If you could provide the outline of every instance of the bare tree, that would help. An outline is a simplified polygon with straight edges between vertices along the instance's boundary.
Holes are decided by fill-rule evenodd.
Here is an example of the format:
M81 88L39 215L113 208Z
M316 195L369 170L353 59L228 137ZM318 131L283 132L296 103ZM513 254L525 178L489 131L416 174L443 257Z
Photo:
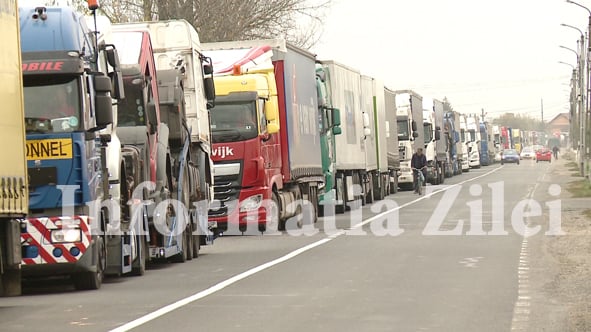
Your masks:
M323 20L331 4L331 0L102 0L100 12L115 23L157 20L184 19L191 23L198 31L203 42L225 41L251 39L272 38L284 38L289 42L297 46L308 49L314 45L320 38ZM83 0L46 0L52 3L64 1L79 10L85 10L87 3Z
M195 0L195 6L194 26L199 30L202 41L224 41L244 39L273 38L284 38L295 45L305 48L309 48L317 42L320 36L319 32L327 10L330 6L330 0L313 1L307 0Z

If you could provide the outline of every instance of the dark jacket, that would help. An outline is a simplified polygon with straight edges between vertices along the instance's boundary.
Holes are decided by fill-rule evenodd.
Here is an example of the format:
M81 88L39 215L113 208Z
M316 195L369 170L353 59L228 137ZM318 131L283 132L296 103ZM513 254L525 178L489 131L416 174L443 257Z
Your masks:
M420 169L426 166L427 166L427 160L425 154L423 154L420 156L416 153L414 153L411 160L411 167L413 168Z

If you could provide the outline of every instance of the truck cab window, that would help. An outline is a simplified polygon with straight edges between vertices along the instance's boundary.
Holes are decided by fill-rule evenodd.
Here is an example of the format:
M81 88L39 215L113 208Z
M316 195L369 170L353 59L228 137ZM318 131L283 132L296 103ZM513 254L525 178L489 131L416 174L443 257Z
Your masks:
M215 107L210 110L212 135L214 143L232 141L240 141L252 139L258 137L259 127L257 117L256 103L254 99L250 101L240 101L224 103L216 103Z
M397 123L397 131L398 135L397 135L399 140L408 140L410 136L409 131L408 121L406 120L398 120Z
M79 77L33 76L25 76L24 81L24 91L25 121L27 132L70 132L80 130L81 109L80 86Z
M147 125L146 118L143 91L140 87L136 86L138 80L132 79L125 79L124 84L126 98L119 101L117 116L119 126L143 126Z

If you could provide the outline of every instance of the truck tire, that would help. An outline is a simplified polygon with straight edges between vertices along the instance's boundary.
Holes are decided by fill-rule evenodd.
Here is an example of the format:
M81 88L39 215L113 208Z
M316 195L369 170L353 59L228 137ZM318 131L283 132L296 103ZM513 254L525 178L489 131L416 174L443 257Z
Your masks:
M343 173L337 173L337 175L335 178L335 188L337 199L339 198L339 194L340 192L340 196L342 203L343 204L337 205L339 204L335 204L335 214L343 214L346 210L346 200L347 194L346 187L347 187L345 182L346 178Z
M439 183L439 168L437 162L433 170L434 171L431 177L431 179L430 183L433 185L438 185ZM429 182L427 180L427 178L425 182Z
M0 222L0 264L2 264L0 272L0 297L16 296L20 296L22 292L21 283L21 267L17 264L11 267L8 263L9 249L8 247L13 240L20 244L20 239L18 239L18 235L11 229L13 226L13 221L9 221L9 219L2 219ZM14 257L10 260L19 260L19 257Z
M183 250L186 254L186 260L190 262L193 258L193 245L192 226L188 225L184 235L186 238L187 247Z
M374 192L374 196L373 196L375 201L379 201L384 199L386 187L388 186L388 181L384 181L384 177L381 173L377 178L377 180L374 184L373 190ZM375 184L378 184L378 188L376 188Z
M21 269L17 267L13 268L5 268L4 273L0 275L0 297L20 296L22 292L21 283Z
M104 270L106 266L106 257L104 241L100 236L95 241L96 250L97 254L96 260L97 264L96 267L96 271L89 271L77 273L72 275L72 280L76 289L79 290L95 290L101 287L104 276Z
M314 225L318 220L319 212L319 205L318 188L315 184L314 186L309 186L309 196L308 194L309 201L312 206L313 210L313 221Z
M363 187L361 179L361 175L359 172L355 172L352 177L353 181L353 185L356 186L361 189L362 192L357 195L354 195L354 197L353 206L347 206L347 210L354 209L358 208L359 201L363 207L366 203L364 196Z
M391 185L390 186L390 193L392 194L396 194L398 191L398 182L397 173L398 172L394 171L393 178L394 179Z
M365 204L370 204L374 202L374 189L375 191L374 182L374 177L372 173L367 173L367 177L368 177L366 184L367 184L366 192L364 192L365 200Z
M281 220L280 217L280 208L278 194L275 190L273 190L271 200L272 198L273 207L271 207L272 212L271 210L270 214L273 216L267 218L273 218L276 220L275 221L271 223L276 223L277 227L277 231L284 231L285 229L285 220Z

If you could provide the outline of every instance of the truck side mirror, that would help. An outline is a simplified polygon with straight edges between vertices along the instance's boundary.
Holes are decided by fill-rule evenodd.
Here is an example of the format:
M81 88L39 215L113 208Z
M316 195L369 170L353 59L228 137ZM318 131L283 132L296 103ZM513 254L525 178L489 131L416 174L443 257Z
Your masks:
M441 134L440 129L437 129L440 127L436 127L435 134L435 141L437 141L441 139Z
M265 117L268 122L268 124L273 123L277 124L278 125L276 121L278 118L278 110L276 101L272 98L266 101L264 110L265 114Z
M278 124L274 122L267 123L267 127L266 125L267 131L266 129L267 134L274 134L279 132L279 126Z
M119 100L120 100L125 98L124 88L123 77L121 71L118 70L111 73L110 74L112 82L112 86L113 98Z
M342 134L342 128L341 130L340 126L334 126L332 129L333 135L338 135Z
M155 102L151 101L147 103L147 111L149 126L149 132L151 135L156 133L156 127L157 115Z
M413 120L411 124L411 128L413 132L416 132L417 130L417 124L415 120ZM414 138L414 135L413 136Z
M208 77L203 79L204 87L204 88L207 101L207 108L210 109L214 107L215 105L215 87L213 79L213 77Z
M94 109L96 124L96 129L102 129L113 123L113 107L111 103L111 80L109 77L100 75L93 76L94 96Z
M419 133L417 131L413 131L412 136L414 138L418 138L419 137Z
M332 122L334 127L339 127L341 124L340 109L336 108L333 108L332 111Z
M113 68L113 72L109 73L112 81L112 97L115 99L120 100L125 98L124 90L123 79L121 72L120 62L117 50L113 45L107 45L104 47L110 47L105 49L107 61L109 65Z
M203 65L203 69L204 75L209 75L213 74L214 70L213 69L213 65L209 63L207 63Z
M105 50L107 56L107 60L108 64L116 70L120 70L120 62L117 50L115 49L113 45L105 45L108 46L112 46Z

